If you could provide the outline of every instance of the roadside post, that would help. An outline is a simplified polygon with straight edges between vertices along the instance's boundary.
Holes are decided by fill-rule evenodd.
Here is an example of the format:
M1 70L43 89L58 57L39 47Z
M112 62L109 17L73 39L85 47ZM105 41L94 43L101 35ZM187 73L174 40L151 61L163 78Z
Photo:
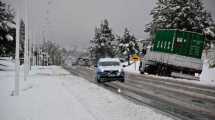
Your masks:
M19 5L17 5L16 16L16 45L15 60L15 84L14 88L15 87L14 91L14 95L17 96L19 95L19 77L20 67L19 52L19 45L20 41L19 43L20 36L19 35L21 34L19 33L20 31L19 32L20 28L19 11Z
M29 56L28 58L29 54L29 44L28 46L29 42L28 25L28 0L25 0L25 41L24 45L25 43L24 47L25 45L24 54L24 81L28 80L27 79L28 70L29 66L28 68L29 62Z

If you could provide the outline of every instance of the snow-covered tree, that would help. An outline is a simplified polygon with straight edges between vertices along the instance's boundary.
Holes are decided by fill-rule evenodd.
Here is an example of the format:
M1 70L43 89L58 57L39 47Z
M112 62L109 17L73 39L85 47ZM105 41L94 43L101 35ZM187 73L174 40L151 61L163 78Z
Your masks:
M25 36L25 24L23 20L21 20L20 23L20 58L24 58L24 50Z
M204 9L203 4L201 0L158 0L156 4L156 6L151 12L152 17L153 15L153 19L151 23L147 25L145 30L146 32L150 32L152 34L159 29L177 29L202 33L208 31L212 32L213 30L212 29L214 25L211 15L208 11ZM214 33L210 33L210 35L214 35Z
M118 39L117 38L118 44L118 54L120 57L124 57L128 55L139 54L140 50L139 51L139 47L138 45L135 37L133 37L135 36L131 34L127 28L126 27L124 33L122 37L117 37Z
M115 56L114 52L115 46L115 37L112 32L112 30L109 26L109 24L107 20L105 19L101 24L99 28L97 26L95 29L95 34L93 40L91 40L90 45L91 43L90 49L91 53L91 57L95 58L96 62L99 58L104 57L113 57Z
M59 45L51 41L46 41L44 40L42 44L39 48L37 52L39 55L39 51L44 52L42 53L46 53L48 54L50 58L49 59L50 64L59 65L59 57L61 57L60 52L59 53L60 49Z
M0 0L0 56L14 56L15 50L15 29L14 20L13 22L14 17L13 13L9 5L8 5L4 3Z

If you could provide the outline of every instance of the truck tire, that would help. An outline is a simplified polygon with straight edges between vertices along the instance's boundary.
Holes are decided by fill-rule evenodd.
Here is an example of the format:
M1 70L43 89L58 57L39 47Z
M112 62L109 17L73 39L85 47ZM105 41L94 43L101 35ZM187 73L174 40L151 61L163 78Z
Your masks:
M140 74L144 74L144 71L140 71Z
M97 83L101 83L101 81L97 76L96 79Z
M120 80L121 83L124 83L125 81L124 77L123 79Z

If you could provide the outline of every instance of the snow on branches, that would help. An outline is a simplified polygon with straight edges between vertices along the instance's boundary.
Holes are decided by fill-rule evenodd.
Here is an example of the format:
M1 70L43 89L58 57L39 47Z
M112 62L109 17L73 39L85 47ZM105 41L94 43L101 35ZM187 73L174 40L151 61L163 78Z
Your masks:
M156 4L156 6L151 12L152 17L153 15L153 19L151 23L147 25L145 31L147 32L154 33L156 30L161 29L177 29L202 33L209 30L210 28L210 33L212 36L215 32L211 29L214 25L214 21L212 19L211 15L208 11L204 9L203 4L201 0L158 0Z
M13 56L15 53L15 48L14 50L15 46L15 24L13 20L14 19L14 15L13 11L10 7L10 6L4 3L0 0L0 42L1 40L0 45L0 56Z
M103 57L114 57L114 48L116 45L114 41L115 41L115 37L112 32L112 30L109 26L109 24L107 20L105 19L100 25L100 27L96 27L95 30L95 34L93 40L92 39L90 43L91 43L90 50L92 57L94 57L96 59Z

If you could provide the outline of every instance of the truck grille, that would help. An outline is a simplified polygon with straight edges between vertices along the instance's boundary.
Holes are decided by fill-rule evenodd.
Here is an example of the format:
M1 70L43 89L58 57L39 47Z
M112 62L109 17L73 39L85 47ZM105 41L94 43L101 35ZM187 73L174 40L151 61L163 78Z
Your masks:
M110 74L117 75L118 71L119 70L114 70L116 71L104 71L105 74Z

